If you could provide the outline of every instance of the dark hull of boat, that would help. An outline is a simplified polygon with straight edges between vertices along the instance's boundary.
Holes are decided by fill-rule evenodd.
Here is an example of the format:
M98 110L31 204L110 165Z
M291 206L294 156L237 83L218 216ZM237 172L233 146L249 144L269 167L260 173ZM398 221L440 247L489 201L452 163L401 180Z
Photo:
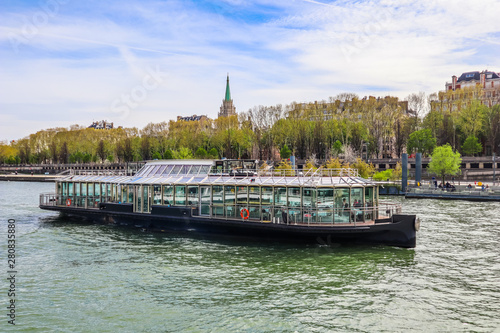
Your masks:
M131 207L121 204L112 204L102 203L100 209L88 209L72 207L41 205L41 209L56 211L69 215L80 217L99 223L125 225L153 231L180 233L188 233L265 241L291 242L298 243L315 243L325 245L340 243L380 244L408 248L416 247L416 232L419 226L415 215L393 215L390 219L378 220L372 225L343 225L303 225L254 222L247 220L226 219L192 216L191 208L178 207L153 206L151 214L133 213Z

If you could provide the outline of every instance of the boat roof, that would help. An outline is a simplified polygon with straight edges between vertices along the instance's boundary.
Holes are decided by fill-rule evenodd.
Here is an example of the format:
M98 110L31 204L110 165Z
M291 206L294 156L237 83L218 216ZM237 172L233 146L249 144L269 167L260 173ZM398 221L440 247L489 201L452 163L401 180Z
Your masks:
M156 185L178 184L183 185L224 185L247 186L271 186L302 187L306 186L317 187L354 187L377 186L370 180L359 177L357 170L353 169L321 169L304 173L297 171L292 175L284 175L274 170L239 170L235 173L219 173L212 168L215 160L159 160L148 162L135 176L115 175L71 175L63 178L59 181L93 182L100 183L114 183L122 185L133 185L137 184Z

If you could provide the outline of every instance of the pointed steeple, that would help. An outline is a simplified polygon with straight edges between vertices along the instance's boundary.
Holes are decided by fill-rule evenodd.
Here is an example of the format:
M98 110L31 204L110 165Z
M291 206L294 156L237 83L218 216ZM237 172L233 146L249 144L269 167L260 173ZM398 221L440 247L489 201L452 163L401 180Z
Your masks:
M227 74L227 79L225 95L224 99L222 100L222 104L220 108L220 113L219 111L218 117L226 117L234 115L236 115L236 109L231 98L230 88L229 83L229 74Z
M230 101L231 99L230 89L229 84L229 76L227 73L227 80L225 96L225 101Z

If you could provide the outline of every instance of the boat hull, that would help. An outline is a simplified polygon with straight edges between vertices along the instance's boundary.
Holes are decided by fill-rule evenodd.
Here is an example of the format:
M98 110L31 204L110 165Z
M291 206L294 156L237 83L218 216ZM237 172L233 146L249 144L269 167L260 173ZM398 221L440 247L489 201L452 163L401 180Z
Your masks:
M151 214L134 213L127 206L116 204L101 204L100 209L89 209L59 206L39 206L43 209L57 211L67 215L80 217L99 223L131 226L137 228L160 232L187 233L249 239L263 241L272 241L302 243L315 243L325 245L340 243L380 244L408 248L416 247L416 232L418 228L418 222L415 215L393 215L390 219L382 220L377 220L375 224L367 225L309 225L274 223L266 223L255 221L192 216L190 207L152 207Z

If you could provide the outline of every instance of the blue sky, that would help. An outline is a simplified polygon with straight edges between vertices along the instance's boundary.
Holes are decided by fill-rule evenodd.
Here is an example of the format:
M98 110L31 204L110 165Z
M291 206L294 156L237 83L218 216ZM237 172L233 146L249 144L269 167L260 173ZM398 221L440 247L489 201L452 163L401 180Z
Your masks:
M150 122L169 121L179 115L203 114L215 119L224 95L226 75L229 71L232 96L238 112L257 106L324 100L343 92L380 96L390 95L404 98L410 93L422 91L428 94L442 90L446 81L462 72L487 69L499 72L498 56L500 52L500 2L491 0L477 2L436 0L430 1L391 0L369 1L257 0L193 1L113 1L42 0L28 1L0 0L0 140L18 139L42 129L68 126L72 124L89 125L92 121L104 119L126 127L143 127Z

